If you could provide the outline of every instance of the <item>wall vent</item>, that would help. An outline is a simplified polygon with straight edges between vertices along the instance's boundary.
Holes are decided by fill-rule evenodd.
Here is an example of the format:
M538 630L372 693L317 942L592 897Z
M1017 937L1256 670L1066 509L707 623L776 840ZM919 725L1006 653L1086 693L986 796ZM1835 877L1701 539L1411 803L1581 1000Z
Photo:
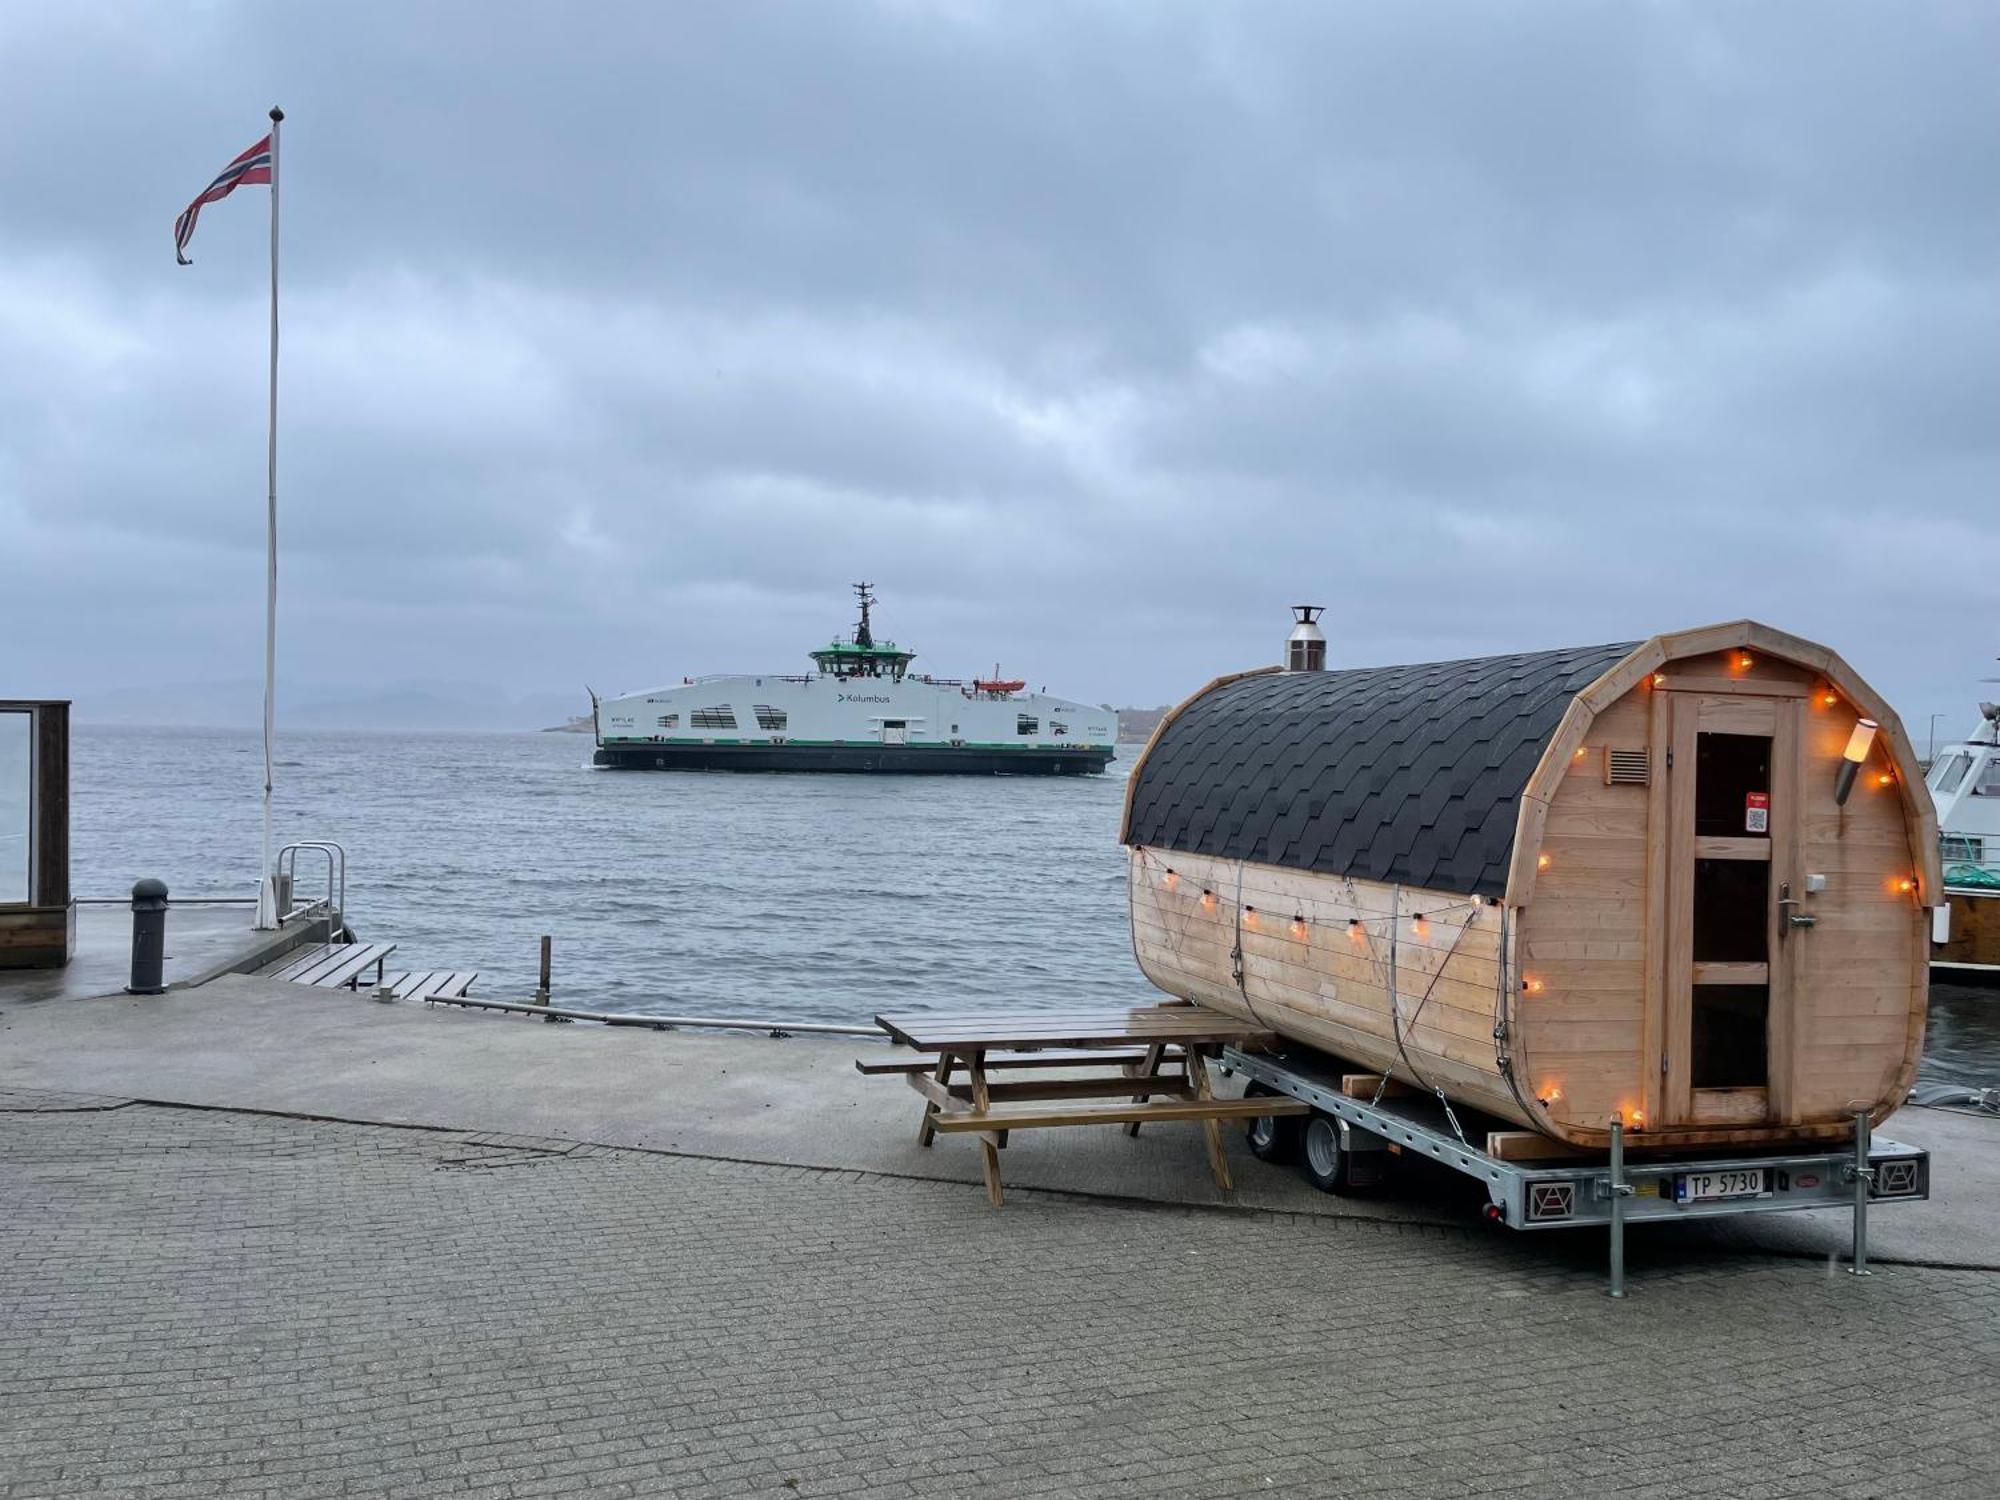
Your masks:
M1650 781L1650 751L1644 748L1630 749L1607 747L1605 753L1605 784L1610 785L1648 785Z

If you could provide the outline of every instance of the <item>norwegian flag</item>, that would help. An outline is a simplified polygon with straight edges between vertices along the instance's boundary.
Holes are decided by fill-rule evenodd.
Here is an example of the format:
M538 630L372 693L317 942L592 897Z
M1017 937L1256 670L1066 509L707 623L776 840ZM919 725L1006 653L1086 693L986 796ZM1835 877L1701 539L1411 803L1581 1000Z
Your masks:
M185 266L192 263L183 253L194 232L200 209L205 204L224 198L240 185L270 184L272 180L272 137L268 135L237 157L205 188L176 220L174 236L177 262Z

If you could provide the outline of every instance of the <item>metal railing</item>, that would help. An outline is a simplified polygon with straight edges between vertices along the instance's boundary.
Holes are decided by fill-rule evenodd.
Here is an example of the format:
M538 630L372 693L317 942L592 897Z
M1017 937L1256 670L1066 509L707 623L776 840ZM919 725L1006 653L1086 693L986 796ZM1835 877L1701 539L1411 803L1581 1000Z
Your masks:
M346 863L344 846L330 841L301 841L284 845L277 857L277 873L287 894L285 908L280 914L280 923L319 904L315 902L303 902L297 899L296 867L299 853L305 851L321 855L326 859L327 877L325 904L328 922L325 944L329 949L333 946L337 928L343 924L346 915L345 892Z

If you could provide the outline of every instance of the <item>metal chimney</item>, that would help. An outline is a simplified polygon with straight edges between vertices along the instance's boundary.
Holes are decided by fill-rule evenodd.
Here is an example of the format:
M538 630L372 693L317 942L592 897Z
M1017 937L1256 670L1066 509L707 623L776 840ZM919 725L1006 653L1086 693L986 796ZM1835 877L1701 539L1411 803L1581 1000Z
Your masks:
M1322 606L1302 604L1292 606L1296 622L1288 641L1285 670L1318 672L1326 670L1326 640L1316 621L1325 610Z

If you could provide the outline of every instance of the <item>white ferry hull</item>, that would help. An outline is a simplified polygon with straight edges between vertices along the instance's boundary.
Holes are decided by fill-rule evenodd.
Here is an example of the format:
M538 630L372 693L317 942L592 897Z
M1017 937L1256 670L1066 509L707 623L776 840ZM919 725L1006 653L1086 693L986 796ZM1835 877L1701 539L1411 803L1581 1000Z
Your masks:
M1116 715L1111 709L1038 694L980 692L970 685L913 677L897 680L820 676L803 677L741 675L698 679L678 687L631 694L598 705L596 765L624 769L1071 775L1101 773L1116 753Z

